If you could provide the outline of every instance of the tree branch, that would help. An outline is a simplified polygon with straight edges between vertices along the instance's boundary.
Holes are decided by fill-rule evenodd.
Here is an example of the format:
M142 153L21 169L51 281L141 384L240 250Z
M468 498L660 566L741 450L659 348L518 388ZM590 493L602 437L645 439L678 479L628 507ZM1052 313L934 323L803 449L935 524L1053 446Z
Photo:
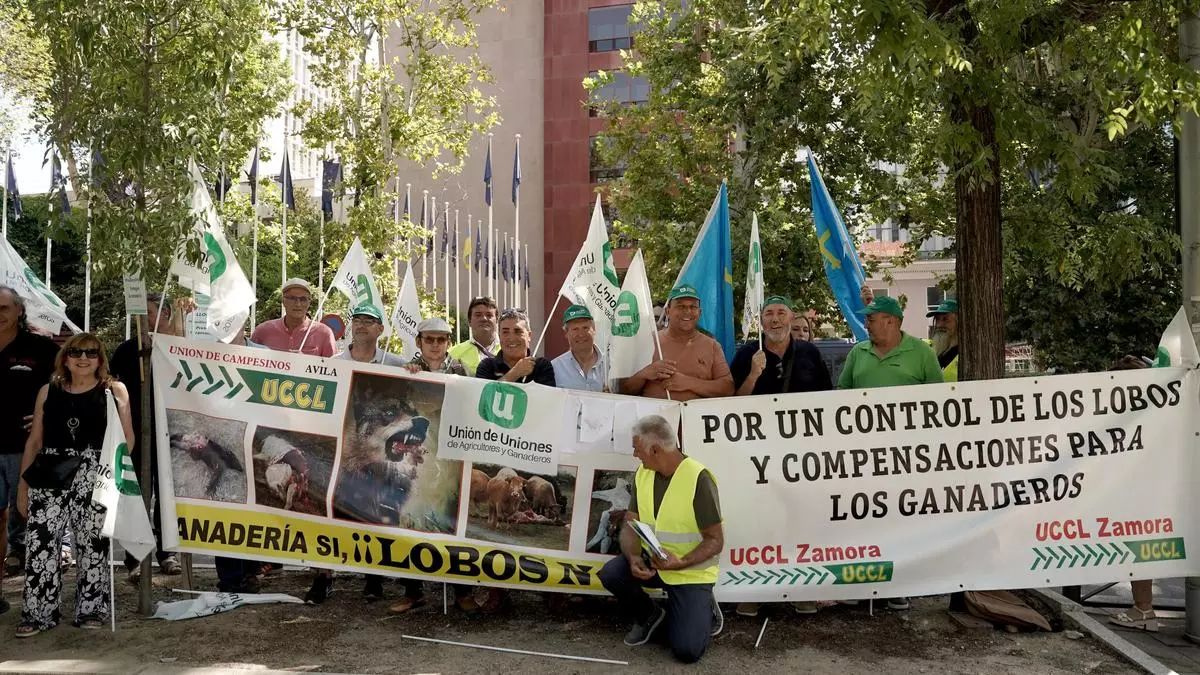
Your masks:
M1080 26L1093 24L1110 15L1116 8L1134 0L1065 0L1060 3L1052 6L1027 18L1023 21L1018 34L1021 46L1027 49L1060 39Z

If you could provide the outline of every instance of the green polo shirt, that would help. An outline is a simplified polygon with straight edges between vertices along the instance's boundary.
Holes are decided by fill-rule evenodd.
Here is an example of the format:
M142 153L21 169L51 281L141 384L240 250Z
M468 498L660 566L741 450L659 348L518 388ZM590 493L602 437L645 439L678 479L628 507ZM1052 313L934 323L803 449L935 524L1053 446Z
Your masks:
M904 333L900 343L881 360L876 353L870 341L859 342L848 353L838 383L838 389L855 389L938 383L943 383L943 375L936 356L931 348L921 340Z

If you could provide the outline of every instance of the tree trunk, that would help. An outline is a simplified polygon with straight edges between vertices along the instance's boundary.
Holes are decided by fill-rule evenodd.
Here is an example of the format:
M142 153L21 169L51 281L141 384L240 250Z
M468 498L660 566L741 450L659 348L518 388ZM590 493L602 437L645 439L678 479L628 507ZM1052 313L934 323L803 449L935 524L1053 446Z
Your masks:
M1003 249L1001 225L1001 185L999 153L994 112L989 107L972 105L957 97L951 103L951 115L956 123L967 123L979 134L982 145L991 151L983 171L967 171L965 161L956 166L955 188L957 220L956 284L959 304L960 380L996 379L1004 377L1005 326L1003 300Z

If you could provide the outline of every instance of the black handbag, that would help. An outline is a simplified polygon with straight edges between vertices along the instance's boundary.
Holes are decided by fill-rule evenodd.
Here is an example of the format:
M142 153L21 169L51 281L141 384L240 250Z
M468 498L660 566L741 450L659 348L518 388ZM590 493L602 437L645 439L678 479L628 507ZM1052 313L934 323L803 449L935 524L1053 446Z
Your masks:
M28 468L23 472L22 477L30 488L59 490L68 488L72 483L84 457L80 456L71 456L49 455L38 453Z

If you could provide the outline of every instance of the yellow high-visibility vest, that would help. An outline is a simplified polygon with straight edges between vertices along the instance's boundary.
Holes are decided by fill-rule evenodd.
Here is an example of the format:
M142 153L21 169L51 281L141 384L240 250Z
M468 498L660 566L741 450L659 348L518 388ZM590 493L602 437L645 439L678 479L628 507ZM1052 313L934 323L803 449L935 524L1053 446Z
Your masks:
M656 514L654 506L654 482L656 473L643 467L639 468L635 476L639 512L638 519L653 528L659 541L665 549L682 558L698 546L703 538L697 523L693 505L698 479L706 467L692 458L685 458L673 475ZM675 585L680 584L716 584L719 572L719 555L684 570L660 570L659 574L664 583Z

